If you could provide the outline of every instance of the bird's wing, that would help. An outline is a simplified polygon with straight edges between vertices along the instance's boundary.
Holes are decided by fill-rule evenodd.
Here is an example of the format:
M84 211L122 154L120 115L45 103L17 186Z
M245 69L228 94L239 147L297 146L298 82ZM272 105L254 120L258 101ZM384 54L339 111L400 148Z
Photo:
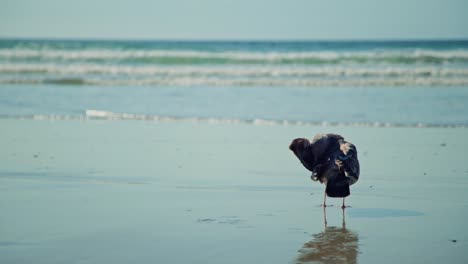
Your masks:
M345 176L349 178L350 184L354 183L358 180L360 172L360 168L357 151L356 147L352 144L343 140L340 140L340 153L337 157L337 164L344 170Z
M312 155L309 148L306 148L305 150L296 154L296 155L299 159L305 168L309 170L309 171L313 171L314 170L313 161Z

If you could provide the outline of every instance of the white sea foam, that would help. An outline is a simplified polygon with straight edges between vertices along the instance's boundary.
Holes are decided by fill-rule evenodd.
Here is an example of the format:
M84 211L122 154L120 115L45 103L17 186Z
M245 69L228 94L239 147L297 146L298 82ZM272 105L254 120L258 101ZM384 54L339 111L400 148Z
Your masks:
M380 50L376 49L369 49L350 51L333 50L299 51L293 49L263 51L259 49L232 51L226 48L215 51L209 51L132 48L134 49L112 48L72 48L66 49L58 47L37 46L28 48L21 46L0 49L0 83L45 83L83 85L165 85L188 86L202 85L241 86L337 86L374 85L378 86L421 85L444 85L451 86L468 85L468 49L428 49L404 48Z
M183 122L213 124L226 124L237 125L242 124L258 126L310 126L333 127L341 126L352 127L413 127L417 128L434 127L451 127L468 128L468 124L441 124L407 123L403 124L384 122L333 122L323 121L317 122L311 121L289 120L282 120L264 119L258 118L249 120L247 119L218 118L183 117L165 116L146 114L121 113L103 110L97 110L89 109L82 115L58 115L54 114L16 115L0 115L0 119L29 119L45 121L78 120L86 121L87 120L130 120L139 121L162 122Z
M166 66L136 66L114 65L90 64L70 64L66 65L46 63L4 63L0 65L0 73L38 73L61 74L87 74L122 75L157 75L180 76L214 76L218 75L229 76L267 76L271 77L280 76L292 77L309 76L365 76L415 76L419 75L426 76L438 76L442 77L459 76L468 77L468 68L448 68L431 66L411 67L396 66L372 67L357 67L325 66L321 67L313 66L292 67L258 66L246 66L242 67L224 66L223 67L215 66L198 67L194 66L175 66L170 67Z
M418 67L389 66L381 67L357 67L327 66L321 67L313 66L296 66L292 67L284 66L247 66L243 67L227 66L202 66L139 66L117 65L87 64L72 64L68 65L32 63L5 63L0 65L0 83L44 83L114 85L166 85L189 86L198 85L229 86L233 85L280 86L296 85L301 86L338 86L361 85L446 85L451 86L468 84L468 68L453 68L424 66Z
M46 49L6 48L8 49L0 49L0 59L11 58L33 58L52 59L75 60L103 59L108 60L114 59L143 58L184 58L213 59L244 60L257 60L272 61L313 59L324 60L368 59L372 60L393 59L420 59L429 58L445 60L454 59L468 60L468 50L463 49L455 50L427 50L417 49L393 51L379 51L381 50L369 51L339 52L335 51L279 52L261 52L233 51L211 52L184 50L148 50L96 49L74 50Z
M239 86L282 87L298 86L299 87L318 87L341 86L438 86L468 86L468 78L456 78L452 79L436 78L416 78L412 77L389 79L377 78L355 79L336 80L304 79L293 79L289 80L285 79L255 78L256 79L244 78L229 79L213 77L200 78L178 78L172 79L168 78L156 79L147 78L131 79L123 79L117 80L113 79L93 78L82 79L78 78L49 78L45 77L41 78L26 78L0 77L0 84L42 84L40 83L71 85L91 85L114 86L209 86Z

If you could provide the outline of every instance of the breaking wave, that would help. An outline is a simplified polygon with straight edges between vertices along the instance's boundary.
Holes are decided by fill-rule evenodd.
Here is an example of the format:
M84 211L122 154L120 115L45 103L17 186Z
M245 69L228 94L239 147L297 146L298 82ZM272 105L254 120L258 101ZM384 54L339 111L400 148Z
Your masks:
M31 115L0 115L1 119L20 119L39 120L52 121L75 120L119 120L161 122L183 122L213 124L229 124L236 125L240 124L260 126L310 126L333 127L338 127L342 126L349 127L412 127L416 128L439 127L462 128L468 128L468 124L447 124L411 123L368 122L332 122L324 121L318 122L310 121L288 120L258 119L241 119L219 118L185 117L169 116L165 116L146 114L121 113L109 111L89 109L84 114L78 115L37 114Z
M69 65L4 63L0 65L0 83L26 83L33 84L40 83L78 85L153 85L197 86L201 85L220 86L313 86L382 85L398 86L403 85L442 85L447 86L468 85L468 68L445 68L425 66L421 67L346 67L342 66L310 67L282 67L270 66L264 67L254 66L236 67L232 66L228 67L210 66L205 67L187 66L181 67L139 66L89 64Z
M212 52L175 50L126 50L104 49L80 50L23 49L14 48L12 49L0 49L0 60L17 61L58 61L71 63L76 62L111 62L145 64L184 65L211 64L249 64L272 65L296 64L301 65L341 64L345 63L362 64L433 64L458 63L468 63L468 51L460 49L447 51L427 50L377 51L338 52L334 51L298 52L262 52L230 51Z
M407 85L440 86L468 86L468 42L401 42L339 42L333 43L297 42L285 43L261 42L257 43L241 42L128 42L52 41L0 40L0 83L11 83L77 85L114 85L225 86L403 86Z

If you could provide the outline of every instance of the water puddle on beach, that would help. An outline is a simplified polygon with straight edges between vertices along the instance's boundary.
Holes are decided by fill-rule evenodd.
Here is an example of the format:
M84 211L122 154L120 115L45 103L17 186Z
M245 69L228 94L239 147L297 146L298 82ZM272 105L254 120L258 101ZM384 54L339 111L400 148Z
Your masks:
M252 228L252 226L248 224L246 220L242 219L237 216L220 216L222 217L214 218L200 218L195 222L200 223L208 223L225 224L234 226L238 228Z
M349 217L370 218L376 218L399 217L407 217L420 216L424 215L423 213L416 211L399 209L381 208L350 208L348 212Z

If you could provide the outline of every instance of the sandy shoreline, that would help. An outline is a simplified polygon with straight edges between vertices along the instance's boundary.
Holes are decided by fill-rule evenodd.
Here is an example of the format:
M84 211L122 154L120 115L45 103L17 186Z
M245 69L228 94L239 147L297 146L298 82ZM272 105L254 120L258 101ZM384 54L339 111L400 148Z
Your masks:
M466 263L468 258L466 251L468 232L465 227L468 205L468 166L465 153L468 143L466 128L410 128L287 126L258 126L247 124L195 124L190 122L102 121L44 121L0 119L0 160L0 263L126 263L131 262L178 263L293 263L309 260L329 261L330 252L343 251L334 260L346 259L348 263ZM358 147L362 169L362 178L353 186L349 204L353 207L346 210L344 216L337 206L324 210L318 206L322 198L323 186L309 181L307 172L287 148L292 137L311 137L318 132L335 132L343 135ZM338 205L341 201L330 199L331 203ZM327 218L327 228L324 224L325 213ZM346 227L341 226L345 217Z

